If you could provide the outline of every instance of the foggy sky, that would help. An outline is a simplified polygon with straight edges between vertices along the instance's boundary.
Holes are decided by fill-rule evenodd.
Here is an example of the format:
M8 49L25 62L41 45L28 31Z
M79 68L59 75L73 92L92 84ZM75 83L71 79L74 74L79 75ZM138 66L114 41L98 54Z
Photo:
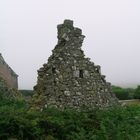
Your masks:
M96 64L101 66L101 71L103 75L106 75L106 80L114 84L128 87L132 87L140 84L140 13L140 0L0 0L0 51L1 52L6 61L19 76L19 89L31 89L36 84L37 76L37 71L43 64L47 62L48 57L52 54L51 49L52 51L57 42L57 32L56 25L62 23L64 19L69 19L74 20L74 26L78 27L82 29L83 33L86 37L83 44L83 50L85 51L86 57L90 57L92 61Z

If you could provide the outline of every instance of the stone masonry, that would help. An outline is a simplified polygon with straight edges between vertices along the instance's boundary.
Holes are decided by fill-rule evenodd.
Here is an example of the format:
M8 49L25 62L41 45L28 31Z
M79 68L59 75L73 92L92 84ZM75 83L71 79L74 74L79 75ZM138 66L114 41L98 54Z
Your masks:
M101 74L100 66L95 64L91 62L89 58L85 58L84 52L81 48L85 36L82 34L82 30L73 26L73 21L69 20L65 20L64 23L57 26L58 32L58 43L52 52L52 54L49 58L47 63L42 66L38 71L38 79L37 84L34 88L35 92L33 99L33 103L36 108L41 109L49 107L56 107L60 109L71 108L78 109L86 108L91 109L97 107L106 107L118 104L118 100L112 92L110 83L106 82L105 76Z
M1 54L0 55L0 78L3 78L4 79L6 83L9 88L13 88L17 89L18 87L18 76L9 66L5 61Z

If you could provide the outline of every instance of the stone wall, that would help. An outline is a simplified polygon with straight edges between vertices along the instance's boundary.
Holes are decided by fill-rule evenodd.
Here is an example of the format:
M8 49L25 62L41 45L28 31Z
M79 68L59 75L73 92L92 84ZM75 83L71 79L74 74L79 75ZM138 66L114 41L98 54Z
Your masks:
M38 108L56 107L62 109L69 108L73 108L77 109L86 108L91 109L97 107L105 107L114 105L118 104L118 100L112 92L110 83L106 82L105 76L101 74L100 66L95 64L91 62L89 58L85 58L84 52L81 48L85 36L82 34L82 30L78 28L73 27L73 21L69 20L65 20L63 24L57 26L58 30L58 43L52 52L52 54L49 58L47 63L43 65L43 67L38 70L38 79L37 84L34 88L35 94L33 101L34 105Z
M17 90L18 86L18 75L16 74L15 73L8 65L4 60L1 54L0 55L0 77L4 79L5 80L7 85L8 85L8 87L12 88L16 88Z

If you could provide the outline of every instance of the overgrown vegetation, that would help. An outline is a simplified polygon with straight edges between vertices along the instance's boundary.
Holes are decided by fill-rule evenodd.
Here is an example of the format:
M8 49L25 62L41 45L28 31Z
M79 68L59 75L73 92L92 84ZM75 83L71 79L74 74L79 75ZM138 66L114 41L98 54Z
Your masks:
M140 86L136 86L138 87L136 89L130 88L124 88L116 86L112 86L112 89L118 99L123 100L136 99L140 99Z
M117 107L101 110L98 109L90 111L84 112L78 112L71 110L60 111L57 109L47 109L41 112L33 112L29 111L26 102L13 100L2 99L0 103L0 139L5 140L13 138L20 140L127 140L125 139L132 140L132 139L139 140L140 138L140 106Z
M97 109L90 111L83 112L79 112L72 110L68 110L61 111L57 109L52 108L41 111L30 111L28 106L27 101L22 98L16 98L10 95L14 94L2 83L0 83L0 140L127 140L140 140L140 106L126 106L124 107L118 106L106 109ZM140 89L140 85L136 90L124 90L123 93L119 87L113 87L117 92L115 93L123 94L125 91L128 98L131 91L138 97ZM24 97L28 97L28 93L31 97L33 93L32 91L23 90L19 92L21 92ZM121 95L121 99L125 98Z
M139 99L140 99L140 85L138 86L137 87L134 93L134 98Z
M0 79L0 99L4 99L2 98L6 99L4 98L11 99L21 99L22 97L21 93L19 91L15 89L8 88L8 86L7 86L5 81L1 78Z
M30 100L32 97L34 93L33 90L19 90L22 95L23 96L25 100Z

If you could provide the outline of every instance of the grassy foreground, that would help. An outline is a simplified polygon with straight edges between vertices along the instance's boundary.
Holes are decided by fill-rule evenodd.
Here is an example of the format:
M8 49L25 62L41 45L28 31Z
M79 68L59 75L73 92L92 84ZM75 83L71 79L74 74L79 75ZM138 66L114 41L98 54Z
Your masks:
M41 112L32 112L28 111L28 107L24 101L19 101L2 99L0 103L0 140L8 140L12 139L17 140L127 140L140 140L140 106L115 107L103 110L96 109L91 111L83 112L78 112L71 110L60 111L56 109L48 109Z

